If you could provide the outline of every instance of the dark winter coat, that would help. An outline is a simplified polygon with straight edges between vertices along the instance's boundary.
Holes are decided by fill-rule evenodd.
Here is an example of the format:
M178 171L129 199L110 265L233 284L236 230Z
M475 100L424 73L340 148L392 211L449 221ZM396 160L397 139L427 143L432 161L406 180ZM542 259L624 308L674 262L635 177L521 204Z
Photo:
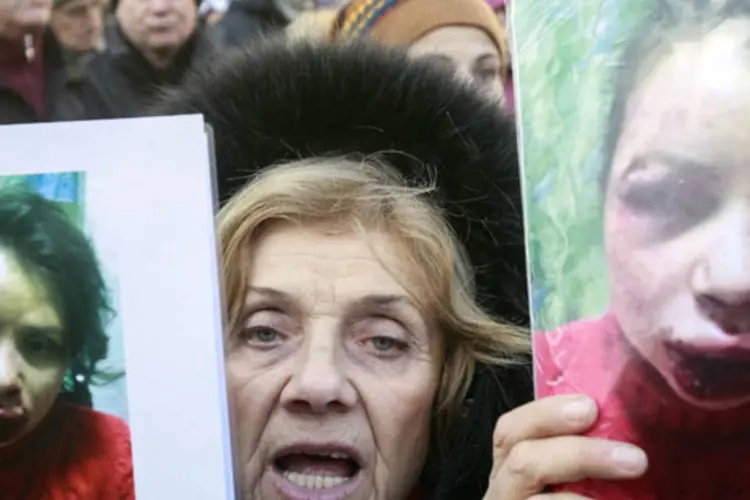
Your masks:
M193 66L202 60L210 57L218 47L200 26L193 36L183 45L167 68L155 69L138 50L129 42L116 23L107 28L107 47L105 51L92 57L85 70L84 81L78 91L78 98L85 108L86 119L97 119L122 118L141 116L156 97L166 87L178 85Z
M27 71L19 66L39 64L37 68L27 72L27 78L31 78L35 81L23 84L28 92L30 85L43 86L43 91L40 109L34 103L20 94L17 89L3 83L4 78L0 78L0 124L12 124L67 120L81 118L83 113L83 107L77 96L77 90L81 80L80 75L67 69L63 57L61 47L52 32L48 30L43 35L37 47L39 61L26 62L23 45L19 43L16 54L8 53L0 55L0 72L11 71L6 65L13 65L12 71Z
M221 45L231 47L240 46L266 36L278 33L285 28L289 21L276 6L274 0L233 0L219 22L210 28L212 32L212 37L220 41Z

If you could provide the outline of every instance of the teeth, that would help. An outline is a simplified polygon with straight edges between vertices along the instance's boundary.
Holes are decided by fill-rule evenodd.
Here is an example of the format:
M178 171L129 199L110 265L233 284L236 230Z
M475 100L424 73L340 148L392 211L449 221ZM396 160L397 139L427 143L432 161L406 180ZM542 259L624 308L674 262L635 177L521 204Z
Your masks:
M335 459L348 459L350 458L348 454L339 452L322 452L318 453L310 454L311 456L326 457L332 458Z
M302 474L294 472L286 471L282 475L289 481L299 486L309 489L314 489L318 490L331 488L342 484L348 480L348 478L344 477L323 476L315 474Z

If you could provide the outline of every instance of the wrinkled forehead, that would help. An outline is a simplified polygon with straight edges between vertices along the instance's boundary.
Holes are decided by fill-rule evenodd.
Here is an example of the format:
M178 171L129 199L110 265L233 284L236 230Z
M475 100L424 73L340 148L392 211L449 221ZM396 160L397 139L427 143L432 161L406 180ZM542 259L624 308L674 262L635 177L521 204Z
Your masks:
M427 288L425 270L405 239L397 233L383 228L371 228L347 221L321 221L306 223L273 221L264 228L248 245L248 285L272 287L274 283L291 288L300 280L315 281L306 285L311 288L330 291L343 286L353 295L363 295L375 292L384 295L406 294L423 311ZM309 274L303 277L302 268Z
M414 56L441 55L450 58L459 64L463 62L472 63L478 58L487 57L500 58L499 50L488 34L480 28L468 26L444 26L431 31L415 42L408 51Z
M59 12L66 13L77 10L83 8L105 8L108 4L108 0L68 0L63 3L59 4L54 10L54 12Z

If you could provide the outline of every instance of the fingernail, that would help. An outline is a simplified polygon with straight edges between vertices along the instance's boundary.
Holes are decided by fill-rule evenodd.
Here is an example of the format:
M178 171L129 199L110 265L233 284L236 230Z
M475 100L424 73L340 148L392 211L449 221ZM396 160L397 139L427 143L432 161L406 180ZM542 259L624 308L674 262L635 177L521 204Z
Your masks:
M596 406L592 400L587 398L585 399L581 399L570 403L564 407L563 412L565 418L573 424L583 424L592 421L595 415L596 410Z
M647 455L637 447L625 445L627 446L617 446L611 453L611 459L625 472L631 474L639 474L644 472L647 466Z

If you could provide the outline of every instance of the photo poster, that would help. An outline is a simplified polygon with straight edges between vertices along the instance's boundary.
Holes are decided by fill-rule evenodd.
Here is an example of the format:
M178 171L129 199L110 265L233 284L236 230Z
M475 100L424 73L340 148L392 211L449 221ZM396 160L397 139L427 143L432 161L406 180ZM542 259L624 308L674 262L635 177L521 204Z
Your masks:
M600 415L588 435L637 445L648 455L648 472L639 479L609 482L588 480L558 489L592 498L612 500L704 500L750 497L750 290L750 2L743 0L549 0L514 2L512 12L515 73L530 280L536 397L584 393L597 401Z
M13 298L27 280L44 293L30 307L48 306L68 326L72 301L61 298L62 290L90 290L73 282L83 274L71 274L61 265L99 271L108 307L101 307L107 353L101 353L101 340L87 329L79 349L96 362L96 377L84 378L76 368L78 357L42 356L44 344L24 336L41 328L19 328L12 332L14 342L4 342L12 334L0 330L1 365L9 365L5 357L22 361L21 401L41 401L48 391L66 404L117 418L128 427L132 448L134 495L138 500L176 498L191 500L235 499L228 410L224 374L218 244L214 224L216 196L210 131L200 115L189 116L10 126L0 127L0 213L12 220L0 221L0 295ZM84 461L90 444L69 438L62 444L55 444L56 408L23 403L25 415L42 422L8 446L34 442L34 430L52 429L49 448ZM66 485L66 478L56 478L42 467L29 480L40 484ZM85 262L80 245L73 248L69 234L81 232L95 258ZM110 500L93 481L80 499ZM0 404L0 459L4 452L4 418L11 403ZM68 331L56 340L60 351L74 348ZM39 209L39 199L61 210L63 225L49 208ZM0 313L16 314L25 306L22 300L13 309L0 307ZM0 484L6 484L3 468L0 460ZM41 498L61 493L40 490ZM62 382L48 374L65 372ZM79 308L76 317L92 317ZM105 451L110 443L97 443ZM50 462L48 454L38 460Z
M117 279L107 262L100 262L99 266L105 280L107 299L111 307L103 321L108 342L106 355L96 366L105 376L103 380L87 380L73 369L68 369L63 384L63 389L67 398L74 402L117 417L127 422L128 418L127 396L125 379L126 375L122 331L117 312ZM85 172L60 172L39 174L0 176L0 196L12 189L19 188L28 190L56 204L67 216L72 224L86 236L96 251L96 236L87 230L85 178Z

